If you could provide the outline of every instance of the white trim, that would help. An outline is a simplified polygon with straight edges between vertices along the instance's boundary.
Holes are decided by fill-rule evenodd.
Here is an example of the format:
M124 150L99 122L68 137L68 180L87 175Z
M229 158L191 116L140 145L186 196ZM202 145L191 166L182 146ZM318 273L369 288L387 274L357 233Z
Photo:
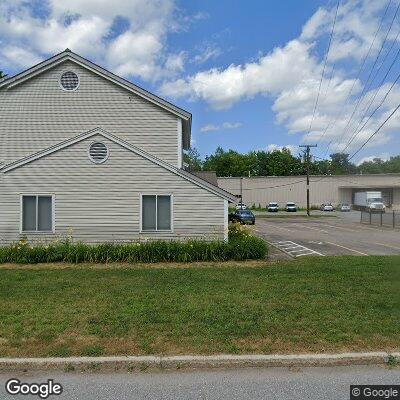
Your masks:
M56 226L55 217L55 193L20 193L20 221L19 234L46 234L55 233ZM52 219L51 223L52 225L52 229L48 231L38 231L38 197L51 197L52 201L51 203L52 207ZM27 196L36 197L36 230L24 231L23 228L23 197L29 197Z
M60 143L49 148L17 161L11 163L0 168L0 171L5 173L53 153L67 147L96 135L100 135L114 142L140 156L158 165L204 189L220 197L232 202L236 201L236 197L232 194L229 193L190 174L185 171L178 169L172 165L155 157L115 136L107 132L100 128L96 128L92 130Z
M182 133L182 120L179 118L178 117L177 124L177 136L178 144L177 148L178 154L178 161L177 166L178 168L182 168L183 166L183 156L182 149L183 141L182 143L183 138Z
M229 226L228 228L229 223L228 216L228 200L224 199L224 241L228 241L228 232Z
M58 82L61 89L66 92L73 92L77 90L79 88L80 84L80 79L78 73L72 70L68 69L68 70L63 71L60 76ZM75 74L78 79L78 84L74 89L70 89L70 90L64 88L61 82L61 79L64 74L69 72Z
M139 214L140 221L139 222L139 233L174 233L174 220L173 205L174 201L173 193L153 192L154 193L148 192L140 193L139 196L140 197L139 206L140 207ZM142 217L142 211L143 199L142 201L143 196L156 196L156 226L155 230L143 230ZM165 229L163 230L157 229L157 196L170 196L170 229Z
M110 152L109 153L109 148L106 144L99 140L93 140L89 145L87 151L88 157L91 162L98 165L101 164L102 164L108 160ZM99 161L93 159L90 153L90 150L93 145L98 143L104 145L107 151L106 157L103 159Z

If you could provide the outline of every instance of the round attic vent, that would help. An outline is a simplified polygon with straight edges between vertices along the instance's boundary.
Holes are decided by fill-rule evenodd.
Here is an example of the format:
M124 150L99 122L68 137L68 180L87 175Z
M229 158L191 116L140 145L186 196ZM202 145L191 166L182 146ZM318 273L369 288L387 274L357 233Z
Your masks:
M71 71L67 71L61 75L60 82L61 87L65 90L68 91L72 91L77 89L79 85L79 79L76 73L75 73Z
M104 143L100 142L95 142L90 145L89 150L89 157L91 161L97 164L98 164L102 163L106 161L109 155L109 152L107 147Z

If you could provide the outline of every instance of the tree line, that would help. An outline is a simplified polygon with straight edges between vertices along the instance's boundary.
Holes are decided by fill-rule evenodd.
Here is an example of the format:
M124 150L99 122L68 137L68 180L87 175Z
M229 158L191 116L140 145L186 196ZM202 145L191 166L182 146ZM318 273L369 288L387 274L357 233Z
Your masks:
M188 166L189 170L194 171L216 171L217 176L232 176L236 177L245 176L273 176L305 175L307 166L302 155L293 155L287 147L281 150L269 151L253 151L243 154L233 150L224 150L219 146L214 153L202 159L197 149L193 148L186 152L184 156L184 161ZM349 154L339 153L335 153L330 155L329 159L312 159L309 166L311 175L335 175L360 174L400 173L400 155L393 157L386 161L376 158L371 161L364 162L357 166L349 160Z

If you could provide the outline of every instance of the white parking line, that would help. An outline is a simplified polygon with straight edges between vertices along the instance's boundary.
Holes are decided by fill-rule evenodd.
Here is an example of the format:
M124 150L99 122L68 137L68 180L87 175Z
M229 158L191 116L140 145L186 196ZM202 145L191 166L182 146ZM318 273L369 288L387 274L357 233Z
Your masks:
M397 250L400 250L400 247L395 246L381 243L376 243L376 244L389 248Z
M278 241L276 242L271 242L271 244L275 246L284 252L288 254L293 257L297 257L309 255L316 255L323 256L325 255L316 251L299 244L291 241Z
M347 250L357 253L361 255L368 256L368 254L364 253L354 249L340 245L336 243L326 241L326 243L339 247L340 247Z
M302 228L309 229L322 232L327 234L332 233L327 231L326 230L314 227L307 224L299 224L297 225L301 227Z

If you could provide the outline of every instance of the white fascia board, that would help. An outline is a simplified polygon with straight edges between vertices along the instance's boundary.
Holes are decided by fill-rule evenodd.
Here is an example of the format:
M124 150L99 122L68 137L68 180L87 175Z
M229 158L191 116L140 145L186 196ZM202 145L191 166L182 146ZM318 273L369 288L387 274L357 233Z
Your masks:
M178 160L177 164L177 168L182 168L183 166L183 150L182 146L183 142L182 125L182 120L183 119L179 118L177 120L177 140L178 142L177 147L178 155L177 160Z

